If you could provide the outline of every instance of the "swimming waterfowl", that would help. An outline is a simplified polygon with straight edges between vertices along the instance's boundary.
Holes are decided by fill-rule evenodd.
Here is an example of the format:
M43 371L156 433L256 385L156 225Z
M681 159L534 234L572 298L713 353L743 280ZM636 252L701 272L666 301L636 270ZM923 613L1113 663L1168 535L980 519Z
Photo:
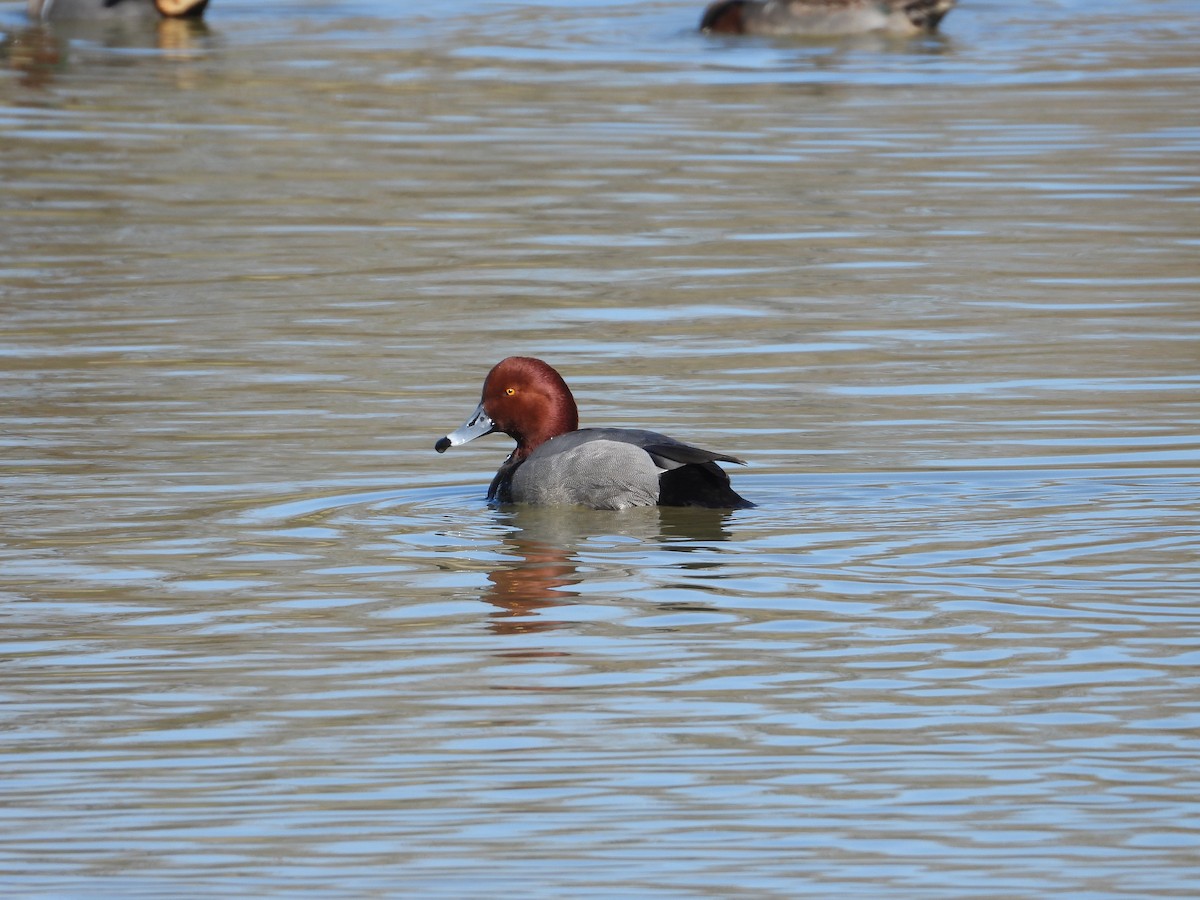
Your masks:
M532 357L508 357L493 367L485 379L480 403L463 426L438 440L434 447L439 453L493 432L503 432L516 440L517 446L501 466L488 490L488 500L539 505L579 505L602 510L652 506L689 506L730 509L754 506L731 488L728 475L716 462L745 463L737 457L693 446L653 431L612 428L578 428L578 411L574 397L560 374L546 362Z
M705 9L699 29L707 33L782 36L836 36L876 32L905 36L935 31L940 22L955 4L956 0L716 0Z
M30 18L46 21L53 20L96 19L147 15L155 12L162 17L175 18L197 18L203 15L209 0L28 0L27 7Z

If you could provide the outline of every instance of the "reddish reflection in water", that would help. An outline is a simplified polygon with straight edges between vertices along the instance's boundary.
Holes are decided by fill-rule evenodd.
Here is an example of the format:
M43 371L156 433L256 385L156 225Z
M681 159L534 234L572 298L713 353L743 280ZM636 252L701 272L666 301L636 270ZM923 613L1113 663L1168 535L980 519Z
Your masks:
M488 574L492 587L481 598L498 608L491 621L494 631L517 633L546 630L569 624L558 620L530 619L541 611L561 604L580 594L570 589L585 577L579 572L581 555L594 551L603 553L606 546L634 541L648 549L684 554L697 547L727 540L730 534L727 525L733 513L725 510L678 508L642 509L617 512L574 509L513 508L505 517L516 527L507 540L513 560Z
M518 536L513 542L513 548L519 559L512 564L495 570L487 576L492 586L482 598L497 607L498 611L492 614L491 628L498 633L520 633L547 630L560 627L567 623L550 619L530 619L540 610L556 606L577 593L563 589L578 582L577 567L563 548L540 540L528 540Z

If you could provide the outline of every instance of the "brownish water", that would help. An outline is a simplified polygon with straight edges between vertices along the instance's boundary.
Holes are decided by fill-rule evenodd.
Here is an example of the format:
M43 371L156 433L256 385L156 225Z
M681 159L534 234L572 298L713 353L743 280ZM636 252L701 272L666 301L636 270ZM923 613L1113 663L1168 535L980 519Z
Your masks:
M214 3L206 30L38 32L8 3L0 91L0 697L0 883L16 896L461 896L500 891L527 897L1180 897L1200 886L1200 611L1200 264L1200 11L1190 1L1124 2L962 2L936 39L805 44L701 38L692 3ZM734 485L760 506L735 513L489 509L481 497L510 443L494 436L437 456L431 445L471 411L489 365L512 352L546 357L574 386L585 424L646 426L748 458Z

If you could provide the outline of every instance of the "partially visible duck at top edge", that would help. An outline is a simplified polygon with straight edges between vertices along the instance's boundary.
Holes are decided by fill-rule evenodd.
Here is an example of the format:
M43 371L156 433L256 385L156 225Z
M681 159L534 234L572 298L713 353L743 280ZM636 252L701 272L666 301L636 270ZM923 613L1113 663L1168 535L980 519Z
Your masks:
M902 36L934 32L957 0L715 0L704 11L699 30L709 33L779 36L838 36L879 32Z
M106 19L112 17L129 17L157 13L160 17L175 18L198 18L202 16L210 0L28 0L27 9L29 17L40 21L86 19Z
M485 380L480 403L463 426L437 441L435 448L439 453L492 432L503 432L516 440L518 446L501 466L489 488L488 500L539 505L579 505L602 510L651 506L687 506L731 509L755 506L732 490L728 476L716 461L746 464L737 457L692 446L661 434L643 430L611 428L578 428L578 411L572 393L559 373L544 361L529 357L508 357L492 368Z

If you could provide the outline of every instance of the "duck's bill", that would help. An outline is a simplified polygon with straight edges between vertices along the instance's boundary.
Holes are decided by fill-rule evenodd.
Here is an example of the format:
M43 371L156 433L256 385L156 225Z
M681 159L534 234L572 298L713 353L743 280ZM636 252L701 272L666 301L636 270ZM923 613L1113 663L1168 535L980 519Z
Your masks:
M481 402L464 425L438 440L435 445L435 450L441 454L451 447L467 443L479 437L492 433L495 429L494 423L486 413Z

